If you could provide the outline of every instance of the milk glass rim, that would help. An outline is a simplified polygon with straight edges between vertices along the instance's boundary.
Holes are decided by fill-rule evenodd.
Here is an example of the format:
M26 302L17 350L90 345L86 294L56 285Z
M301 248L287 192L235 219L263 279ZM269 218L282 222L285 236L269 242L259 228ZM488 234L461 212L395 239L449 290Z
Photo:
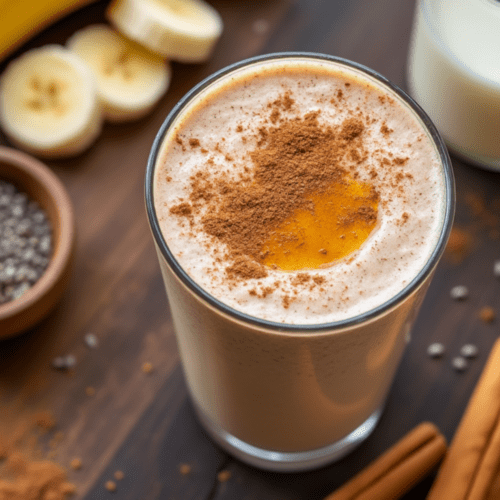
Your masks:
M385 313L404 300L420 286L431 273L444 251L453 222L455 203L455 185L451 161L445 143L431 120L425 112L406 92L377 72L363 65L346 59L331 55L307 52L280 52L256 56L234 63L215 72L196 85L181 98L166 117L155 138L148 158L145 182L145 197L147 213L154 239L162 255L172 270L185 286L198 297L220 312L242 322L272 331L287 333L298 332L303 333L308 331L317 333L342 329L367 322ZM202 91L217 80L236 70L257 63L288 58L323 60L352 68L374 79L407 104L420 120L434 144L442 164L446 194L445 209L441 231L435 247L426 263L410 283L399 292L381 305L353 317L333 322L313 324L289 324L270 321L248 315L228 306L214 297L194 281L184 270L172 254L162 234L154 204L154 175L158 157L166 133L187 104Z

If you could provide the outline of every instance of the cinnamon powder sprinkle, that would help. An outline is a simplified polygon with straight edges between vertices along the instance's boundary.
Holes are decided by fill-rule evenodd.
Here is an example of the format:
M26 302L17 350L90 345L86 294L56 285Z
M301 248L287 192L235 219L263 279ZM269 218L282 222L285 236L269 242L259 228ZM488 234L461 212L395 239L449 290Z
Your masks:
M34 419L37 426L43 431L48 431L54 428L56 424L53 414L49 411L41 411L35 415L35 419Z
M188 203L180 203L170 209L170 213L174 215L185 216L190 216L192 213L192 206Z
M453 263L458 264L462 262L471 252L473 237L471 233L465 229L454 226L452 230L445 250L445 254Z
M495 312L492 307L488 306L486 306L481 308L479 312L479 316L482 321L486 323L492 323L495 319L496 315Z
M301 117L283 117L281 113L293 107L294 102L289 93L284 93L281 98L270 103L268 109L271 122L259 128L248 140L253 140L257 147L248 153L248 162L240 178L233 180L217 169L206 168L192 176L188 201L184 200L169 209L171 214L190 219L194 216L199 216L203 230L224 245L227 250L224 260L227 277L233 280L259 279L267 275L267 268L263 263L266 256L262 249L276 228L299 209L314 212L314 204L307 198L312 194L321 194L334 184L347 185L349 180L356 177L356 166L363 162L367 156L363 144L363 135L366 119L361 111L355 112L339 126L320 125L318 118L320 111L308 113ZM358 220L373 220L378 216L370 206L356 209L346 217L345 224L350 224ZM200 145L198 139L189 139L189 145L194 146ZM373 199L378 199L378 193L373 189ZM394 163L405 163L397 158Z
M149 362L144 362L141 367L142 371L147 374L151 374L154 370L154 366Z
M179 465L179 471L182 475L186 475L190 474L192 469L191 465L186 463L183 463Z
M385 136L387 136L393 132L393 129L390 129L385 122L381 125L380 132Z
M70 467L74 470L79 470L81 469L83 464L82 463L81 459L77 458L73 458L70 463Z
M109 480L105 482L105 489L110 492L116 492L117 488L117 486L115 482L111 480Z
M123 471L119 470L116 470L113 475L114 479L119 481L123 479L124 479L125 475L124 475Z
M4 414L7 418L0 430L0 500L27 500L31 499L50 500L68 500L76 491L76 486L68 480L66 470L50 458L54 452L43 453L43 448L38 441L39 434L50 433L57 424L51 412L43 411L26 418L16 416L11 422L11 409L3 407ZM58 437L54 436L54 440L60 441Z
M228 481L231 477L231 471L227 470L222 470L217 474L217 478L219 482L224 482Z

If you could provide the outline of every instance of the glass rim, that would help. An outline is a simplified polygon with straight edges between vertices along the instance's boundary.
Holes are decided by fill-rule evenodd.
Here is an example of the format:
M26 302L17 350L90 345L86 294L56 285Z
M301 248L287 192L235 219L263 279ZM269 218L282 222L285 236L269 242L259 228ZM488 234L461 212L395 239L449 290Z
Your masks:
M341 329L369 321L385 313L412 294L425 280L435 267L444 251L453 222L455 205L455 185L451 161L445 143L428 115L408 94L381 74L361 64L332 55L309 52L277 52L248 58L222 68L201 81L185 94L171 110L162 124L154 140L147 162L145 182L145 200L149 223L157 247L173 272L188 289L219 312L241 322L272 331L287 333L322 332ZM275 322L255 317L232 308L214 297L191 278L182 267L171 252L161 231L154 204L154 188L155 168L164 137L172 124L188 103L203 90L220 78L236 70L256 63L289 58L301 58L332 62L357 70L374 79L407 104L420 120L429 137L433 141L442 165L445 189L445 207L442 226L437 242L427 261L417 274L402 290L380 305L356 316L332 322L313 324L295 324Z

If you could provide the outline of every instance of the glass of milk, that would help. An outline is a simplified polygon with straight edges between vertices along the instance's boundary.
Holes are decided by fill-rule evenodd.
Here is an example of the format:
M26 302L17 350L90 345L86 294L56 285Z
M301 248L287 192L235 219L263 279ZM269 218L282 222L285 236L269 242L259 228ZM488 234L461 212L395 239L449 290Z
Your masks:
M452 153L472 164L500 172L500 0L418 0L416 7L408 64L408 84L410 93L433 120Z

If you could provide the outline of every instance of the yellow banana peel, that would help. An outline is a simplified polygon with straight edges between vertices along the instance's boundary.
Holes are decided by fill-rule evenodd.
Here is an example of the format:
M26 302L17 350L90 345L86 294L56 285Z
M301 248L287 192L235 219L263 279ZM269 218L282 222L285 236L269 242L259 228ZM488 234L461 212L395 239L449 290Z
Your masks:
M51 24L68 14L88 4L95 2L97 0L0 0L0 61L4 59L22 44Z

